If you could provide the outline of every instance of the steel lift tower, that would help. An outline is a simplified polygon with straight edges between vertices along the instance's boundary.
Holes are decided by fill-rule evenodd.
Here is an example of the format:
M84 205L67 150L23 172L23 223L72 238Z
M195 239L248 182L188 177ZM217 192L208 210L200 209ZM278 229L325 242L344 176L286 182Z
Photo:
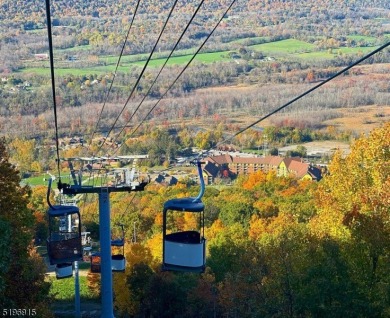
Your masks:
M113 170L110 174L112 178L108 183L106 178L107 174L104 172L104 177L100 178L102 181L96 185L83 185L83 183L89 184L88 179L82 178L82 172L93 168L80 169L77 176L73 166L73 161L81 161L83 168L86 162L90 168L93 163L111 160L110 158L72 158L70 159L65 159L68 163L71 170L71 176L73 180L73 185L63 183L59 183L58 187L61 192L66 195L73 195L93 193L98 194L99 202L99 229L100 239L101 261L101 290L102 312L101 317L108 318L114 317L113 312L112 260L111 249L111 235L110 212L110 200L109 196L111 192L124 192L143 191L149 180L142 180L135 171L134 164L132 169L123 169ZM127 156L130 158L112 158L112 160L129 159L138 160L136 159L147 158L147 156ZM106 182L103 184L103 180Z

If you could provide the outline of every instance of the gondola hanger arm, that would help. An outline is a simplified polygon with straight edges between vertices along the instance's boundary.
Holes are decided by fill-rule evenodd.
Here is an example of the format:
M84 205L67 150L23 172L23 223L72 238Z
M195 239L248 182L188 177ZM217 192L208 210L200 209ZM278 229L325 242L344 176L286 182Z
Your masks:
M51 203L50 200L50 195L52 180L56 179L55 178L54 176L51 176L49 179L47 194L47 202L50 208L54 210L55 210L55 209Z

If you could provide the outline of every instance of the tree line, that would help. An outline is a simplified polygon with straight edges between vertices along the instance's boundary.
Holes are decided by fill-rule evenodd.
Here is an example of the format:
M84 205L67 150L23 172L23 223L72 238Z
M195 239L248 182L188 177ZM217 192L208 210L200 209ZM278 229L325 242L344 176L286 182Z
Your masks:
M207 268L204 274L161 272L162 240L162 206L165 201L175 197L193 196L199 189L182 180L173 188L150 183L145 191L135 196L121 193L113 194L111 216L113 224L122 223L126 224L126 250L127 266L125 272L114 276L115 307L119 316L195 317L252 316L272 317L276 316L291 317L345 316L350 317L384 317L388 311L389 253L388 202L390 127L386 124L355 141L349 154L336 153L329 167L329 173L318 183L297 180L291 177L277 177L273 172L266 174L262 172L240 177L231 187L207 187L204 200L206 208ZM42 261L31 244L34 235L45 232L46 187L20 187L19 173L9 161L4 138L2 142L1 163L3 182L0 219L2 240L9 248L3 248L1 272L2 304L4 308L28 304L46 315L48 307L44 305L47 300L48 286L43 280ZM82 206L82 224L97 235L98 223L97 202L88 200ZM193 229L199 220L179 213L168 221L172 231ZM99 278L90 274L89 280L92 287ZM136 225L136 243L130 243Z
M389 165L389 124L354 142L350 155L336 154L329 167L329 174L319 183L299 181L289 177L278 178L273 174L258 173L241 177L232 187L220 188L207 187L204 199L206 207L207 268L204 274L161 272L162 239L161 230L163 201L179 196L192 196L198 189L179 183L175 188L150 185L145 193L135 196L118 195L113 199L112 219L127 224L127 237L132 237L133 224L137 225L137 242L126 244L127 267L125 272L114 276L115 307L120 317L132 316L183 317L224 317L228 316L251 317L333 317L337 316L356 317L385 317L388 311L389 257L389 229L387 225L389 212L387 188L390 174ZM179 214L168 221L173 231L193 229L196 219ZM94 223L97 217L95 203L85 209L84 219ZM92 287L99 278L91 274L89 278ZM131 199L132 207L125 210Z
M132 130L124 130L124 142L113 147L110 143L103 145L104 139L101 134L96 134L92 141L92 134L82 137L85 142L72 145L60 141L60 158L86 157L91 156L91 154L98 155L97 151L102 147L101 152L116 151L117 155L139 154L148 155L148 159L143 163L146 167L163 166L167 167L174 163L177 156L193 156L192 147L207 150L214 148L225 139L228 133L234 133L237 127L217 118L213 118L217 124L214 130L202 129L196 124L173 127L163 127L151 124L141 127L134 136L130 134ZM234 144L241 150L258 150L266 138L270 148L270 155L278 155L278 148L288 145L323 140L336 140L348 142L355 137L352 133L339 130L332 126L322 131L305 126L304 122L299 126L296 121L285 121L277 126L270 126L261 131L251 130L242 133L234 140ZM18 169L23 177L40 175L46 171L54 171L56 168L54 140L47 138L38 138L34 139L28 138L11 138L7 139L11 161ZM288 152L289 157L296 155L306 158L306 153L300 148L294 152ZM66 175L68 167L64 164L62 168ZM65 135L69 137L81 138L76 135Z
M334 75L341 68L331 67L323 69L315 69L293 63L282 64L276 62L263 64L255 69L249 62L240 65L228 63L222 69L219 63L211 65L200 65L188 70L152 113L153 119L161 121L174 119L209 118L216 116L228 118L233 114L237 114L260 117L299 95L317 82ZM387 70L386 66L379 67L375 64L366 68L356 67L351 72L302 99L287 109L282 116L305 118L309 127L321 127L322 121L340 116L337 108L373 105L388 105L389 86L386 77L381 75ZM0 122L3 131L11 135L25 136L42 133L42 121L49 128L53 128L52 100L50 87L42 86L45 78L37 76L37 83L16 92L10 90L10 84L0 83L0 94L3 99L0 114ZM97 120L96 109L101 108L112 80L111 76L90 75L92 76L66 76L58 82L58 110L61 129L73 131L77 123L81 134L94 128ZM154 75L153 70L141 82L119 119L118 125L126 124L133 125L143 119L166 90L178 69L173 66L158 82L137 112L133 114L150 85ZM119 113L119 106L123 105L128 97L129 92L136 80L138 69L127 75L123 74L117 75L109 100L102 115L100 129L109 129ZM214 89L198 90L212 86L236 85L241 84L249 87L228 90ZM27 79L10 77L9 82L23 84ZM20 123L16 129L14 122Z

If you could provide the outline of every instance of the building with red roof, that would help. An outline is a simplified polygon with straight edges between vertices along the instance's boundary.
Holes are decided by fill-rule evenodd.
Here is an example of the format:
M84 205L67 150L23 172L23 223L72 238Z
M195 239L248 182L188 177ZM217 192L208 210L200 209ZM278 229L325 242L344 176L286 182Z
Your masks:
M249 174L261 170L267 173L274 170L278 176L285 176L292 175L298 179L307 179L317 181L321 179L321 170L308 163L303 162L301 158L294 157L290 158L285 158L278 156L255 157L245 156L234 156L227 154L223 154L221 155L206 157L206 166L204 167L204 171L208 178L208 183L212 183L217 178L233 178L241 174Z

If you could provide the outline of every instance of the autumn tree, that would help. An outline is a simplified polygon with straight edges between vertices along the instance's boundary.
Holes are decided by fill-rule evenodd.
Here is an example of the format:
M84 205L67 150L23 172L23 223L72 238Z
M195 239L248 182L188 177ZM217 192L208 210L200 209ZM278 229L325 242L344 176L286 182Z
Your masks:
M367 136L362 136L352 145L350 154L344 155L340 152L336 153L329 168L329 175L325 177L316 195L318 210L318 215L310 221L311 229L316 236L341 241L348 246L347 251L350 265L359 284L361 291L370 296L370 301L366 304L374 310L381 312L388 309L385 302L378 301L378 299L389 299L384 287L390 283L389 271L390 243L390 228L389 224L390 200L389 188L390 184L390 124L386 123L382 128L375 129Z
M43 186L36 186L31 189L31 196L29 201L28 208L32 211L35 218L34 222L35 234L35 243L38 244L42 242L47 239L48 233L48 221L46 216L47 204L47 187ZM51 202L54 202L53 193L51 193Z
M141 288L138 284L137 279L140 279L139 275L142 273L146 283L146 275L153 275L153 270L148 266L153 264L152 256L149 249L138 243L126 244L125 249L126 265L125 272L114 276L115 307L123 314L135 315L140 309L143 299L141 292ZM135 275L139 278L134 278Z
M16 138L11 142L12 156L13 161L17 164L19 171L23 173L31 171L32 167L32 164L34 160L34 154L36 146L34 139L29 140L25 140Z
M218 198L217 205L220 210L219 215L220 220L222 221L224 225L232 225L235 223L239 223L245 227L249 222L251 215L255 212L253 206L254 199L252 194L250 191L236 187L232 187L219 192Z
M0 308L35 308L40 316L50 317L47 304L48 300L49 284L44 281L45 267L42 259L36 252L34 247L32 246L34 222L34 217L32 211L27 207L30 194L30 188L20 186L20 180L19 173L9 161L9 156L6 149L5 139L0 139L0 146L0 241L3 247L1 250L2 257L0 263Z

